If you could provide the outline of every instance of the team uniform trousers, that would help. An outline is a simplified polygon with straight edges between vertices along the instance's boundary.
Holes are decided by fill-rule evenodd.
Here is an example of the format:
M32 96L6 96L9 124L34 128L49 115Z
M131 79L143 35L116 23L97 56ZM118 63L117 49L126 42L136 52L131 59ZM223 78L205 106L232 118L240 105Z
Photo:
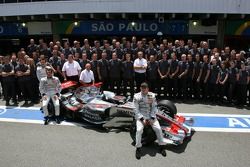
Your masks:
M46 117L49 115L48 111L48 107L47 107L50 100L52 100L53 103L55 108L55 116L59 116L60 112L59 107L59 97L58 99L57 95L50 94L48 95L44 95L48 98L42 100L42 106L45 118ZM55 100L55 96L57 97Z
M153 120L152 121L152 128L154 131L156 135L158 140L158 144L161 145L166 145L166 143L164 143L163 138L162 130L159 123L157 119ZM139 120L137 120L136 123L136 130L137 128L136 135L136 145L135 145L137 148L142 147L141 140L143 132L144 127L143 123Z

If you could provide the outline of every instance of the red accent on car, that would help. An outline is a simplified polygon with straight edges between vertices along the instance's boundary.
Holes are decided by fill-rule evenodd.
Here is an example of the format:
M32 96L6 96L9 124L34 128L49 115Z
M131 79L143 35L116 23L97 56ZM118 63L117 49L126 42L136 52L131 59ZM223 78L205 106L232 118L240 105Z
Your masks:
M63 82L61 85L62 90L65 89L72 87L77 85L77 82L73 81L65 81L67 82Z
M102 82L97 82L99 83L91 84L82 84L82 86L87 87L92 86L96 86L94 87L100 88L102 86Z

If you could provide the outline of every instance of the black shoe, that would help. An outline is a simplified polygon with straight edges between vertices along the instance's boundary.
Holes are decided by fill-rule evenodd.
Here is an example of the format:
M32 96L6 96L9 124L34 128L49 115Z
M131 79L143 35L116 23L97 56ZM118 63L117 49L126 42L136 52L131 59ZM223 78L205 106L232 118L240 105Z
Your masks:
M48 125L49 123L49 118L48 117L44 117L44 125Z
M61 121L59 116L56 116L55 120L58 125L59 123L60 125Z
M141 148L137 148L136 151L136 156L135 154L136 158L137 159L139 160L141 157Z
M160 146L160 150L159 150L162 156L165 157L167 156L165 155L167 155L165 150L163 146Z

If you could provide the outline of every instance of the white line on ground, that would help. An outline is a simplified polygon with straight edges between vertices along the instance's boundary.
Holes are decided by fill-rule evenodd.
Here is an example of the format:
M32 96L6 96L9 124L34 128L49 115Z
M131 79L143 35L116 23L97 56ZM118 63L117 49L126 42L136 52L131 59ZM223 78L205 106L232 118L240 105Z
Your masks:
M250 129L242 128L214 128L198 127L193 127L191 128L198 132L228 132L243 133L250 133Z
M246 115L242 114L243 115L235 114L218 114L202 113L177 113L178 115L187 116L197 116L212 117L239 117L246 118L250 117L250 115ZM7 106L9 107L4 106L0 106L0 109L16 109L31 110L38 110L39 112L40 108L41 107L23 107Z
M40 110L40 107L27 107L13 106L0 106L0 109L16 109L29 110Z
M42 120L33 120L21 119L5 118L0 118L0 122L6 122L21 123L36 124L44 124L44 121ZM59 123L58 125L71 126L83 126L82 124L69 122L62 121L60 125ZM50 125L52 123L51 121Z
M215 128L197 127L192 127L193 130L199 132L227 132L244 133L250 133L250 129L242 128ZM37 124L42 124L44 123L43 120L32 120L22 119L4 118L0 118L0 122L7 122L20 123ZM84 126L84 125L80 123L75 123L62 121L59 125L66 126ZM54 123L49 123L52 124ZM58 125L57 123L56 125Z
M201 113L177 113L178 115L187 116L197 116L212 117L234 117L249 118L250 116L250 115L246 115L232 114L215 114Z

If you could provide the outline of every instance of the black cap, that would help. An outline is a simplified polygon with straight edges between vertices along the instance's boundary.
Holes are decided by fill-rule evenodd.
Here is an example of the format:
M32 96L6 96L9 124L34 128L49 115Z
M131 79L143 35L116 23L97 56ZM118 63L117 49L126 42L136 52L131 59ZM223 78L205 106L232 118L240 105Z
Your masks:
M141 87L146 88L148 88L148 84L145 82L144 81L141 85Z

